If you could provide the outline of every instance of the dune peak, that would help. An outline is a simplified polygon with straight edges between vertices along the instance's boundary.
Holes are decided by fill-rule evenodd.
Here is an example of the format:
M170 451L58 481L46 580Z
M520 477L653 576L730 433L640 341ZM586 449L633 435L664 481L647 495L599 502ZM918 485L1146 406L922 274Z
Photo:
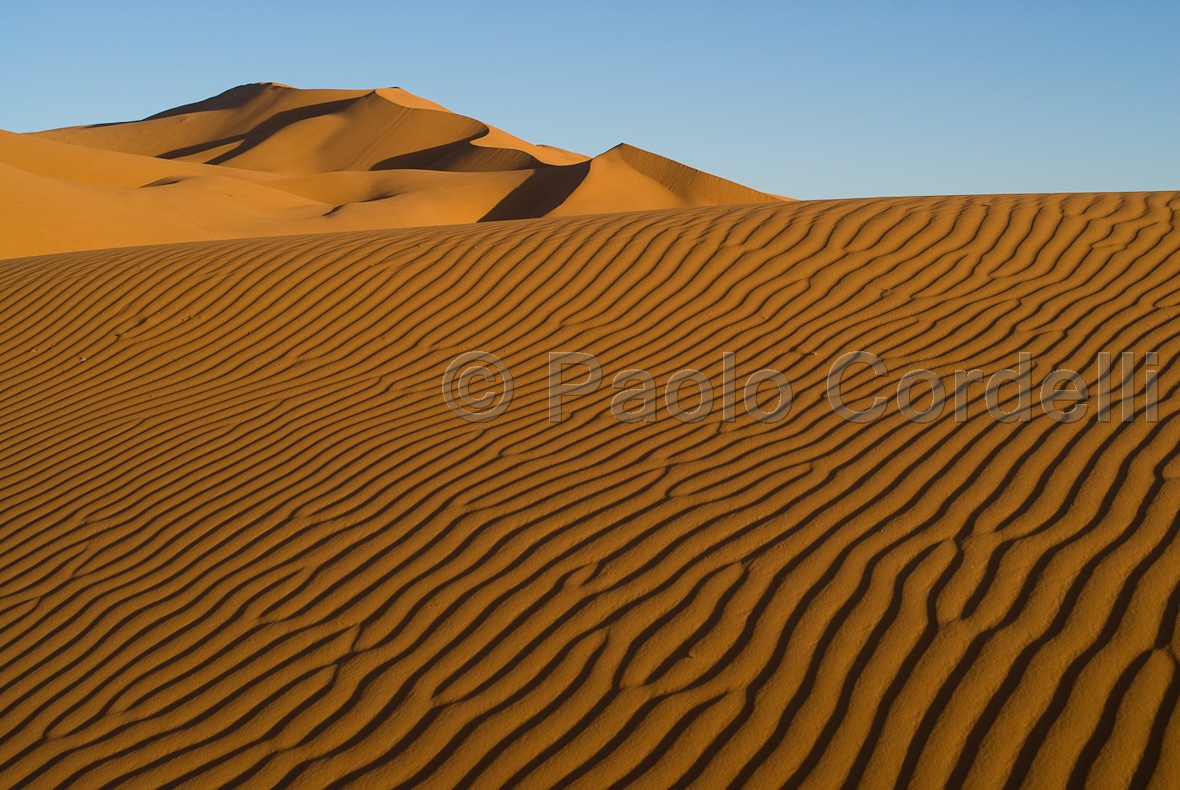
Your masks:
M301 89L276 81L239 84L211 97L165 110L140 120L59 129L0 138L0 162L17 170L0 184L0 200L9 192L9 218L17 231L0 238L0 257L148 243L474 222L692 206L777 201L774 197L625 144L594 158L553 145L537 145L399 87L367 89ZM138 190L145 184L168 185L168 190ZM241 187L213 189L233 181Z

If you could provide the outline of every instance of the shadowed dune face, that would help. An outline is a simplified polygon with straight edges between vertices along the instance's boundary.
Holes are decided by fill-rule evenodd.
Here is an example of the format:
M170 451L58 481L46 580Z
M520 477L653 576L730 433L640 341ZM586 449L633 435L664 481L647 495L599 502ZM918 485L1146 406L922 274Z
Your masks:
M558 148L535 145L395 87L368 91L304 90L268 83L240 86L215 97L132 122L59 129L28 135L0 132L0 213L6 230L0 237L0 258L144 244L465 223L484 221L783 200L624 144L594 159Z
M1180 785L1179 556L1180 196L1171 193L867 200L729 207L112 250L0 261L0 786L601 787L643 786L1102 787ZM1029 351L1036 378L1071 367L1091 384L1100 353L1135 352L1136 420L1055 422L1036 409L1029 423L997 422L976 393L965 421L909 422L892 402L880 420L860 425L838 418L823 397L828 368L845 351L876 353L890 373L849 372L844 395L857 410L894 393L902 372L1011 369ZM648 371L660 386L685 367L721 382L724 353L734 352L740 381L760 367L781 370L795 389L790 415L774 425L719 413L686 425L659 408L655 423L623 423L611 416L612 376L630 367ZM460 352L492 351L513 371L515 398L503 416L480 424L458 419L440 397L441 373ZM547 353L585 351L602 363L602 387L565 403L565 421L547 421ZM1158 422L1143 420L1146 351L1158 352Z
M35 136L95 148L169 159L181 159L210 164L224 164L239 168L297 174L343 170L368 170L383 159L491 135L496 143L528 153L541 149L498 130L493 137L492 128L400 89L360 90L303 90L270 83L238 86L216 97L161 113L141 121L51 130ZM573 155L576 162L587 158ZM541 160L528 157L536 165Z

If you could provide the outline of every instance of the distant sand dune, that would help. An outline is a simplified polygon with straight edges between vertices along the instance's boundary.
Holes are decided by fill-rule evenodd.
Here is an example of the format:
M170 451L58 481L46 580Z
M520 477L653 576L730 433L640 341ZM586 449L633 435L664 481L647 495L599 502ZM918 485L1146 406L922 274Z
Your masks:
M1153 193L883 199L699 208L448 227L141 247L0 261L0 787L585 787L1180 787L1180 487L1180 232L1180 194ZM908 422L892 403L880 421L856 425L836 417L822 395L831 362L853 349L880 355L891 375L848 374L848 399L859 410L917 366L952 381L955 369L1002 370L1032 352L1037 382L1054 368L1073 367L1092 385L1099 352L1136 351L1134 422L1098 420L998 423L975 394L967 421ZM629 367L649 370L661 387L673 372L692 367L721 382L723 352L736 352L740 381L760 367L781 370L794 385L795 405L785 421L767 426L747 416L681 424L660 408L656 424L621 424L610 415L613 375ZM449 412L439 393L442 370L461 351L494 351L514 372L516 400L499 420L469 424ZM567 403L564 423L546 421L546 353L592 352L603 365L603 387ZM1159 352L1159 422L1144 421L1146 351Z
M573 163L588 158L553 148L538 147L398 88L371 90L303 90L270 83L239 86L205 101L179 107L136 122L66 128L39 133L38 137L95 148L169 159L178 159L254 170L293 173L380 169L384 160L491 137L500 149L524 154L528 165ZM437 153L434 160L422 156L423 165L431 165L443 155Z
M169 110L140 121L67 128L23 135L0 131L0 258L145 244L406 227L694 206L782 201L779 197L750 189L632 146L621 145L593 159L552 146L535 145L398 88L371 90L303 90L269 83L240 86L207 100Z

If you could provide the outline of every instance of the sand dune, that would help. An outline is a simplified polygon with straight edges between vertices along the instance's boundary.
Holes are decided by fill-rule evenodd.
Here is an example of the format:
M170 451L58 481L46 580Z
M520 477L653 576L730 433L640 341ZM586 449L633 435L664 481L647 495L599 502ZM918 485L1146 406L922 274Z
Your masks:
M1180 351L1180 195L1158 193L883 199L719 207L96 251L0 261L0 734L0 787L836 787L1180 786L1180 578L1177 356ZM854 349L879 355L890 374L849 373L846 398L857 409L894 392L903 371L922 367L951 382L956 369L1002 370L1030 351L1037 379L1068 366L1091 384L1100 353L1134 352L1135 420L1103 422L1095 405L1079 423L996 421L975 392L966 421L909 422L892 402L880 420L860 425L836 417L823 395L831 362ZM738 378L772 367L790 378L795 400L787 419L766 425L744 413L683 424L663 410L663 386L674 372L692 367L721 383L724 352L736 353ZM494 351L514 373L516 398L500 419L474 424L451 414L440 395L441 372L458 353ZM564 422L547 421L547 352L586 351L602 362L603 386L567 403ZM628 367L650 371L662 398L655 423L623 423L611 416L612 377ZM1149 368L1158 370L1159 422L1143 419ZM606 161L651 177L652 162L623 150ZM712 186L688 181L670 191L710 198Z
M779 201L778 197L749 189L631 146L620 146L594 159L555 147L535 145L398 88L363 91L303 90L271 83L240 86L207 100L169 110L141 121L61 129L22 136L0 131L0 258L144 244L374 229L694 206Z
M410 166L387 162L394 157L413 158L418 167L463 170L455 154L477 141L488 155L496 150L517 152L518 167L497 169L524 169L541 164L571 164L588 158L558 149L536 146L398 88L371 90L302 90L283 85L266 83L240 86L205 101L178 107L137 122L60 129L39 133L44 138L96 148L168 159L228 165L245 169L292 173L385 169Z

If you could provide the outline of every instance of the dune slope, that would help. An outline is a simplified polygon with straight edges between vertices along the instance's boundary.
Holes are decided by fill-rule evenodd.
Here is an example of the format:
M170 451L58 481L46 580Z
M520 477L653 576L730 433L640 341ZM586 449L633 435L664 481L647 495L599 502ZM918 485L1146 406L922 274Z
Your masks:
M956 787L1175 786L1180 783L1180 518L1180 368L1180 195L1159 193L892 199L702 208L466 226L172 245L0 261L0 785L8 787L585 787ZM850 369L844 395L856 410L894 392L902 372L922 367L953 383L954 370L1016 368L1018 352L1031 352L1037 382L1055 368L1076 369L1092 387L1099 353L1134 352L1135 419L1102 421L1095 406L1077 423L996 421L974 389L966 421L909 422L892 401L881 419L860 425L836 417L823 395L831 362L856 349L879 355L889 375ZM439 390L443 370L460 352L494 351L513 372L516 398L499 419L473 424L450 413ZM754 421L739 397L734 421L721 421L724 353L736 353L738 382L762 367L780 370L794 386L790 415L773 425ZM547 421L547 353L593 353L604 371L598 390L566 401L564 422ZM702 371L719 390L711 415L692 424L664 410L664 383L685 367ZM615 374L646 369L660 388L655 423L622 423L610 414ZM1149 367L1158 371L1159 421L1143 419Z
M67 128L22 135L0 131L0 258L144 244L404 227L721 204L780 202L782 198L753 190L631 146L621 145L593 159L555 147L535 145L398 88L370 90L305 90L269 83L239 86L207 100L169 110L139 121Z
M169 110L139 121L66 128L37 133L37 137L89 147L174 160L183 160L255 170L295 173L382 169L390 169L389 159L399 156L415 158L417 165L434 169L464 169L453 155L474 145L489 154L496 150L521 154L514 169L525 169L541 164L566 164L583 161L588 157L545 146L535 146L474 119L456 113L402 89L352 90L299 89L274 83L241 85L209 99Z

